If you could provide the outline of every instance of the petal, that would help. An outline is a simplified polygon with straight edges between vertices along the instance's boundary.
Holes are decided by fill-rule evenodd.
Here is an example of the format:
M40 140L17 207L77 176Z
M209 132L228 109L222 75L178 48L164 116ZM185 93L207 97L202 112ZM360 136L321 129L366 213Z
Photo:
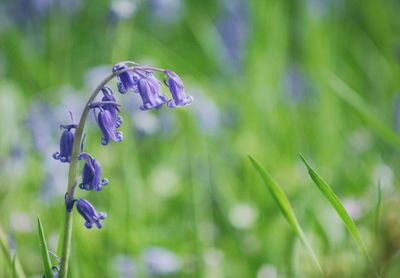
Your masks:
M116 130L117 123L117 119L114 117L112 115L108 110L105 110L98 113L98 122L103 134L102 143L103 145L107 145L109 141L110 138L115 141L118 142L122 141L123 137L123 136L122 132Z

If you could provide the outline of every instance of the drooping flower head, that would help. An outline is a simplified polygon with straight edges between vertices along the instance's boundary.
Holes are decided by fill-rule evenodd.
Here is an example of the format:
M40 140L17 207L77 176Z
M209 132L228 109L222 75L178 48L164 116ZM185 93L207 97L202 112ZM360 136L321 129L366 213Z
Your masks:
M63 128L64 130L61 136L60 141L60 151L56 152L52 155L54 159L59 160L64 163L67 162L69 163L71 159L73 143L74 143L74 139L75 133L74 129L76 129L77 125L75 124L71 124L67 125L60 125L60 128Z
M168 101L167 97L161 93L161 83L151 72L147 71L138 70L139 77L138 78L138 90L140 95L142 99L143 104L140 108L143 110L153 109L154 108L158 109L159 108Z
M102 178L102 170L99 162L95 159L89 154L84 152L80 154L79 159L81 159L85 160L85 164L82 171L82 182L79 186L81 189L86 190L90 190L101 191L102 187L108 184L108 180L106 178Z
M136 84L135 77L133 71L128 70L118 75L118 84L117 82L118 91L122 94L126 94L129 90L136 91ZM116 64L113 67L112 71L115 72L126 69L129 67L127 63L123 62Z
M118 113L120 112L118 106L115 104L113 103L116 103L116 100L111 89L108 87L103 87L102 90L103 95L102 100L102 102L113 102L109 104L107 103L106 103L101 106L104 110L108 110L114 118L115 119L116 127L117 129L122 123L122 119L119 115Z
M111 139L116 142L121 142L123 139L123 132L117 130L117 126L118 128L120 124L120 121L118 121L109 110L100 109L100 111L98 114L97 118L99 126L103 134L101 141L102 146L103 145L107 145Z
M143 104L140 109L144 110L158 108L167 103L169 107L185 106L191 104L192 100L191 96L186 95L182 81L173 71L152 67L144 67L135 62L122 62L115 65L112 69L113 73L103 81L104 84L117 75L118 81L118 90L122 93L126 93L129 91L140 94ZM75 133L75 129L81 130L84 126L88 109L93 109L99 126L102 132L102 137L101 144L106 145L112 140L117 142L122 141L123 137L122 132L117 130L122 123L122 119L119 115L119 105L117 103L112 91L108 86L101 89L103 95L100 101L93 102L99 92L98 88L92 95L89 104L90 105L86 106L79 127L75 124L65 125L61 126L64 130L60 140L60 151L54 154L53 157L64 162L70 162L77 163L77 157L71 157ZM81 175L83 180L78 186L84 190L88 190L101 191L103 186L108 185L108 180L102 177L102 170L99 162L87 153L83 152L83 147L84 137L82 138L80 151L79 160L84 160L84 164ZM94 223L99 228L103 227L100 221L106 218L106 214L101 212L97 212L93 205L84 199L74 199L74 191L78 182L75 182L65 196L65 204L67 212L71 213L75 204L78 211L85 220L85 227L92 228ZM164 82L168 87L172 95L172 99L170 101L161 91L163 85L155 75L156 72L165 74Z
M164 79L164 83L168 86L171 93L173 99L168 102L168 107L173 108L177 107L178 106L184 106L189 105L192 103L193 97L188 95L186 95L184 88L183 83L179 76L175 73L169 70L165 70L164 73L167 75Z
M95 224L99 229L102 228L102 223L101 225L100 220L104 220L107 216L106 213L101 212L97 212L93 205L88 202L87 200L83 199L78 199L76 202L76 207L78 211L85 220L85 227L89 229L92 228L93 224Z
M119 142L123 140L123 132L116 129L120 126L122 122L122 118L118 115L119 109L111 90L107 87L102 88L103 96L102 101L98 102L93 102L88 106L93 110L98 109L100 110L97 115L97 121L100 128L103 134L101 142L103 145L107 145L111 139L116 142Z

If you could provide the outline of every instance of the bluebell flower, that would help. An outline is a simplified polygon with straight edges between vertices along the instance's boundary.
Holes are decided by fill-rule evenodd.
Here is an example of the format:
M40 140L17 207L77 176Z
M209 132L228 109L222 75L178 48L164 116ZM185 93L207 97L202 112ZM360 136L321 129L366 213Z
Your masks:
M136 86L136 79L134 74L133 71L128 70L118 75L118 82L117 84L118 90L121 94L125 94L126 93L130 90L135 91L133 92L137 91ZM125 69L129 67L127 63L121 62L122 63L115 64L113 67L112 71L115 72Z
M116 142L121 142L123 139L123 133L122 131L118 131L117 128L120 125L120 121L117 120L109 110L105 110L101 109L101 111L99 112L97 117L99 126L103 134L101 141L102 146L103 145L107 145L111 139Z
M169 70L165 70L166 77L164 79L164 83L168 86L171 93L173 99L169 101L168 102L168 107L173 108L177 107L178 106L184 106L189 105L192 103L193 97L188 95L186 95L184 88L183 83L179 76L175 73Z
M143 72L139 71L140 76L138 80L138 90L142 100L143 104L140 108L143 110L153 109L154 108L158 109L159 108L168 101L167 97L162 94L160 81L150 72Z
M121 126L123 120L122 119L118 114L120 112L118 106L110 103L111 104L103 104L102 107L104 110L108 110L110 112L114 119L115 120L116 128L120 127L120 124ZM116 103L116 100L111 89L108 87L103 87L102 90L103 95L102 100L104 102L112 102Z
M85 160L85 164L82 171L82 182L79 186L81 189L86 190L90 190L101 191L102 187L108 184L108 180L106 178L102 178L102 172L101 168L100 163L89 154L87 153L81 153L79 157L79 159L81 159Z
M97 116L97 121L100 128L103 134L101 142L103 145L107 145L112 138L115 142L119 142L123 140L123 132L116 129L122 124L122 118L118 114L119 112L118 105L115 101L115 98L112 94L112 90L105 86L102 90L104 95L101 102L94 102L90 104L90 108L94 109L98 108L100 110Z
M68 125L60 125L60 128L63 128L64 130L61 136L60 141L60 151L56 152L52 155L54 159L59 160L64 163L66 162L70 162L72 153L72 149L74 141L75 132L73 130L78 126L74 124L70 124Z
M107 217L106 213L101 212L97 212L93 205L88 202L87 200L83 199L78 199L76 203L76 207L78 211L85 220L85 227L89 229L92 228L93 224L95 224L99 229L102 228L102 223L101 225L100 220L102 220L106 218Z

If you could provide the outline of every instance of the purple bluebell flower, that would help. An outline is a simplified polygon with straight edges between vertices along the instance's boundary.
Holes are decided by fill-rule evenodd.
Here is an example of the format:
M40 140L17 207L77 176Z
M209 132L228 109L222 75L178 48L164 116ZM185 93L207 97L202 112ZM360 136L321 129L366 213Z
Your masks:
M122 141L123 137L123 132L116 129L122 124L122 118L118 115L119 111L118 105L113 95L111 90L107 87L102 87L103 96L102 101L98 102L94 102L90 104L90 108L94 109L98 108L100 111L97 116L97 121L101 130L103 134L101 143L104 145L107 145L110 139L118 142Z
M66 162L70 162L72 153L72 149L74 141L75 132L73 130L78 126L74 124L70 124L68 125L60 125L60 128L63 128L64 130L61 136L60 141L60 151L56 152L52 155L54 159L59 160L64 163Z
M117 114L120 112L118 106L114 104L110 103L111 104L103 104L102 107L104 110L108 110L115 120L116 128L120 127L122 123L122 117ZM103 94L102 101L105 102L111 102L116 103L116 100L111 89L108 87L103 87L102 90Z
M167 97L162 94L160 81L150 72L144 72L140 71L140 75L138 82L138 90L140 95L142 99L143 104L140 108L142 110L146 110L155 108L157 109L159 108L168 101Z
M76 207L78 211L85 220L85 227L89 229L92 228L93 224L95 224L99 229L102 228L102 223L101 225L100 220L102 220L106 218L107 217L106 213L101 212L97 212L93 205L88 202L87 200L83 199L78 199L76 203Z
M113 115L109 110L105 110L101 109L97 116L98 118L98 123L101 130L103 134L101 141L102 146L103 145L107 145L111 139L116 142L121 142L123 139L123 133L122 131L118 131L117 128L120 124L121 122L117 119Z
M131 90L135 92L136 90L136 80L133 71L128 70L118 75L118 84L117 82L118 91L122 94L124 94ZM113 67L112 71L115 72L122 70L123 70L129 67L127 63L121 62L122 63L115 64Z
M102 172L101 168L100 163L89 154L84 152L80 154L79 159L81 159L85 160L85 164L82 171L82 182L79 186L81 189L86 190L90 190L101 191L102 187L108 184L108 180L106 178L102 178Z
M173 99L169 101L168 102L168 107L173 108L177 107L178 106L184 106L189 105L192 103L193 97L188 95L186 95L184 88L183 83L179 76L175 73L169 70L165 70L166 77L164 79L164 83L168 86L171 93Z

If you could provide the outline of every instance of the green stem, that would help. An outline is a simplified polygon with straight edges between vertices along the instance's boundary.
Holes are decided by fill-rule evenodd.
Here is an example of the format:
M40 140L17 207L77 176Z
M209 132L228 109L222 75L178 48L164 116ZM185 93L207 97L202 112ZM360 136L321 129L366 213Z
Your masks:
M68 177L68 194L72 194L74 193L69 191L73 190L73 186L76 181L76 177L78 161L78 157L80 152L80 148L83 135L83 132L88 114L90 110L90 105L104 86L115 77L122 73L126 71L134 69L130 67L117 72L112 73L103 80L93 92L85 105L83 112L78 125L75 132L75 137L73 145ZM72 212L68 212L66 209L65 216L64 231L64 235L60 267L59 278L66 278L68 273L68 267L71 247L72 229Z

